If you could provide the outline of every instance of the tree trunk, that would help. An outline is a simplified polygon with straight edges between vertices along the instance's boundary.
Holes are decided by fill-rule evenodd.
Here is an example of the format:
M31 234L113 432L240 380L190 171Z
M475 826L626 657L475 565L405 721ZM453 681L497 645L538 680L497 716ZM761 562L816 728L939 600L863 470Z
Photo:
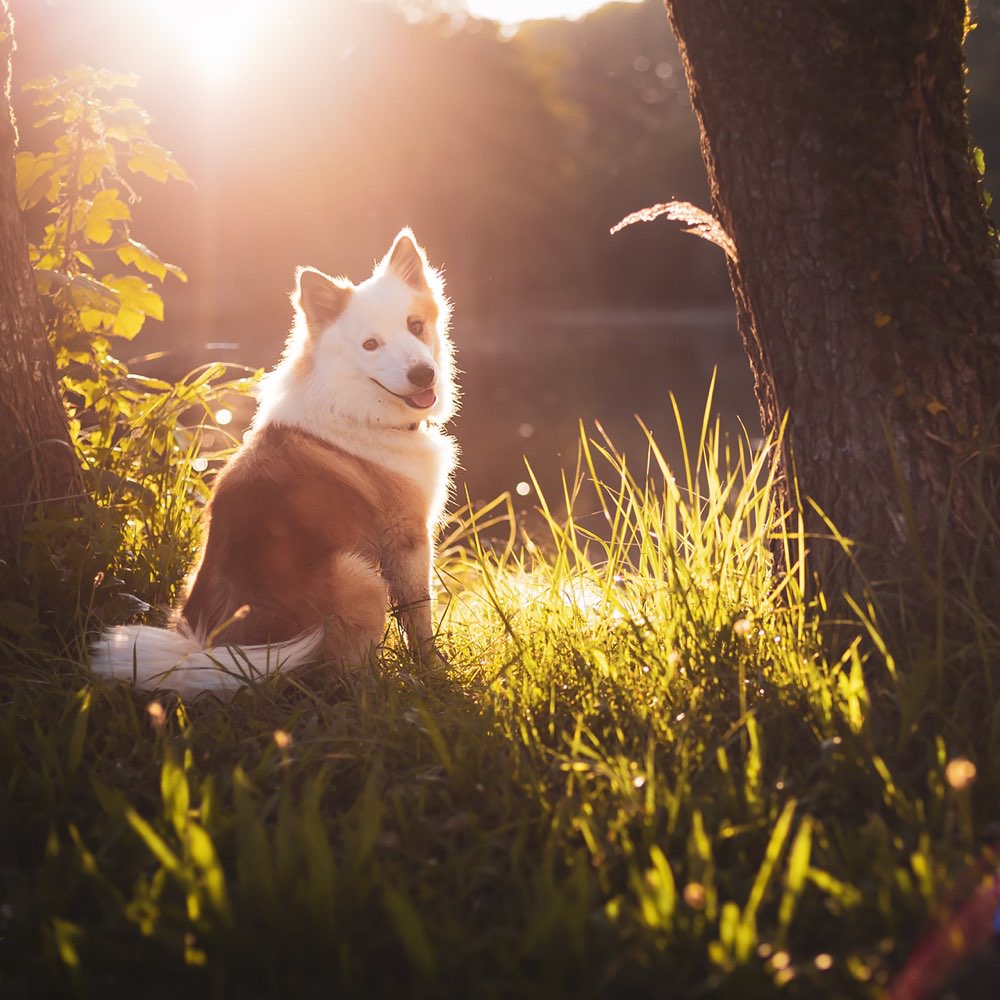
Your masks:
M54 360L46 337L40 305L28 257L24 222L17 202L14 157L18 140L10 102L10 59L14 48L11 19L7 0L0 0L0 72L3 76L0 92L0 560L14 561L24 525L44 503L75 497L81 493L80 469L69 438L67 418L59 396Z
M741 334L753 371L763 427L774 431L789 413L781 457L789 502L805 509L808 527L818 535L829 534L810 497L842 534L856 542L850 561L836 543L811 542L811 563L831 597L865 580L876 588L932 569L940 543L969 561L981 551L984 527L997 532L997 407L1000 402L1000 296L995 247L981 199L981 182L968 137L962 52L965 0L912 0L906 3L842 0L664 0L683 57L717 217L736 247L729 267Z

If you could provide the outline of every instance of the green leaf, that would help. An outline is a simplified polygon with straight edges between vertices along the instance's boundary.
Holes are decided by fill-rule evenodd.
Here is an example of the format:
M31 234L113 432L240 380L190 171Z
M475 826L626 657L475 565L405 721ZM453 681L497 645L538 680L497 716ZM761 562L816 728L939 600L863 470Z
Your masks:
M206 894L217 912L225 913L228 908L225 875L210 836L204 828L193 821L187 829L186 842L190 858L202 873Z
M120 98L102 107L105 124L104 135L108 138L122 143L130 149L137 141L149 141L149 135L146 127L150 121L150 117L136 102L129 98Z
M62 172L57 157L50 153L44 153L37 156L29 152L20 152L15 155L16 178L19 205L22 211L27 211L43 199L53 203L58 194Z
M79 308L90 308L104 310L117 310L119 303L119 296L114 288L89 275L79 274L69 278L66 284L69 290L73 304ZM57 280L54 272L52 280Z
M124 811L124 816L127 822L139 836L164 868L172 872L178 872L181 867L181 862L177 856L147 821L140 816L131 806L125 806Z
M91 692L89 688L84 688L77 696L78 706L71 729L70 737L67 752L67 769L70 774L74 774L79 768L83 757L83 750L86 739L87 725L91 703Z
M46 75L48 76L36 78L23 84L22 91L30 91L47 92L52 90L59 83L58 78L52 75ZM41 100L36 100L36 104L41 104Z
M142 272L153 275L162 281L168 272L173 274L182 281L187 282L187 277L184 271L176 265L165 262L147 246L129 238L125 244L117 249L117 254L123 263L134 266Z
M184 181L189 179L185 171L169 152L157 144L150 142L136 142L132 148L132 154L128 161L128 167L132 172L144 174L160 182L165 182L172 177Z
M83 274L69 278L68 289L80 323L84 330L91 333L101 330L108 330L115 335L130 340L140 331L147 316L163 320L163 301L142 278L133 275L119 276L105 275L103 281Z
M757 942L756 917L787 839L797 803L796 799L790 797L774 826L765 851L764 859L757 873L747 902L739 918L739 933L737 941L736 956L740 961L746 961Z
M151 120L149 114L138 104L132 98L122 97L119 96L111 103L104 106L105 113L109 115L123 115L145 124Z
M116 161L115 152L109 143L103 142L89 146L81 155L77 169L78 184L84 188L97 182L106 171L113 171Z
M154 292L149 284L137 276L131 275L122 276L106 275L103 282L118 293L119 308L111 332L115 335L131 340L141 329L147 316L159 320L163 320L163 302L160 296Z
M635 885L639 895L640 908L646 925L654 929L669 930L676 906L676 885L668 860L660 847L655 844L650 847L649 855L653 866L644 872L642 876L635 879Z
M779 943L783 945L792 920L797 902L803 891L808 873L811 855L813 824L812 816L805 816L799 827L790 849L785 877L785 888L780 902L778 921Z
M85 308L78 311L78 318L83 329L89 333L94 333L101 330L110 330L114 323L118 312L109 312L101 309Z
M136 310L159 320L163 320L163 303L161 298L146 281L136 276L129 275L118 277L111 275L106 275L104 279L105 284L119 293L119 301L123 307Z
M121 309L115 319L111 329L112 334L127 340L133 339L141 330L145 322L145 313L130 309Z
M84 238L89 241L103 245L110 239L114 231L112 222L128 220L132 217L128 206L120 200L118 189L108 188L97 193L87 209L82 225Z
M95 89L110 90L121 88L134 88L138 86L141 79L139 74L115 71L103 68L97 69L84 65L79 65L67 71L67 81L75 86L81 83L89 85Z
M164 806L165 817L170 820L179 835L183 834L188 822L188 814L190 806L190 799L188 781L183 769L177 762L168 756L162 765L161 776L161 795Z
M51 926L52 936L60 959L66 967L76 969L80 963L77 945L83 936L82 928L78 925L71 922L57 918L53 918Z

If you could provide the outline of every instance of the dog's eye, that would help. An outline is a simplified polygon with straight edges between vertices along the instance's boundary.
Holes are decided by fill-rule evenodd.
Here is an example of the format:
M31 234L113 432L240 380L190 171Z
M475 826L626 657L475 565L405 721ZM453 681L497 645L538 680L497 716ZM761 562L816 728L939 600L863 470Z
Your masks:
M407 323L409 331L418 338L424 334L425 325L423 320L418 317L412 316L408 318Z
M368 351L372 351L376 350L379 346L379 341L375 338L369 338L363 342L362 346L364 350Z

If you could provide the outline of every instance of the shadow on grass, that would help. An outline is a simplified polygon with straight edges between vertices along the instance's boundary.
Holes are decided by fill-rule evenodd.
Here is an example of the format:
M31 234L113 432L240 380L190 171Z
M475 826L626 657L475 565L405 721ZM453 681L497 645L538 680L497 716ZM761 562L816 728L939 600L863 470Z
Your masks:
M317 668L239 694L225 705L204 697L188 705L134 694L125 687L80 687L80 671L44 676L40 665L7 664L2 718L0 984L4 996L122 995L330 996L464 995L472 983L480 996L595 993L603 903L584 846L554 839L551 794L538 786L538 762L525 760L532 751L497 734L491 712L476 695L473 672L416 673L402 662L347 676ZM610 975L616 962L610 939L602 946Z

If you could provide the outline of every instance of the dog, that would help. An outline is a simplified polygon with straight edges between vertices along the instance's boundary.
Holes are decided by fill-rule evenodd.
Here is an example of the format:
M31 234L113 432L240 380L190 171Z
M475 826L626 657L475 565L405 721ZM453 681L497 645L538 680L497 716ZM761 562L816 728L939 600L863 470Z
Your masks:
M203 692L232 693L248 680L323 659L344 667L371 661L385 636L389 603L400 618L410 654L422 663L437 660L431 598L435 540L457 459L457 443L440 428L456 411L458 394L443 279L406 227L368 279L357 285L309 267L298 267L292 296L295 318L280 363L263 379L250 434L217 478L207 510L207 532L182 605L169 629L132 624L107 630L91 650L91 668L103 677L131 679L139 688L172 690L190 698Z

